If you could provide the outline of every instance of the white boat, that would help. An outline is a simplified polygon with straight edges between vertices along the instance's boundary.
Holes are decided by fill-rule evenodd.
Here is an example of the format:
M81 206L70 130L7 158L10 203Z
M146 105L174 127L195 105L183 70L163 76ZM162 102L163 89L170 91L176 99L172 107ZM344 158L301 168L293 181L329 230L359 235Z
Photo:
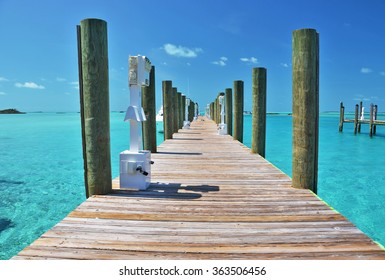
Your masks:
M156 116L156 124L157 132L162 133L164 133L163 122L163 107L162 105L158 112Z

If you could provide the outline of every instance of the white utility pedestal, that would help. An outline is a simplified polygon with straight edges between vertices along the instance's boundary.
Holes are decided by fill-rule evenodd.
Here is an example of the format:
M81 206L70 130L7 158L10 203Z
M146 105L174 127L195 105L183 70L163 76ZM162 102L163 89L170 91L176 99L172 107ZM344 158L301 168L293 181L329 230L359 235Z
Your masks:
M138 55L138 56L129 56L129 79L130 101L130 105L127 110L124 121L130 121L130 150L126 150L120 153L120 188L123 189L127 188L134 189L143 190L147 189L151 181L151 151L142 150L142 128L141 123L146 120L145 114L141 105L141 86L149 86L149 73L151 69L151 63L147 57Z
M188 118L189 108L188 110L190 103L190 99L188 98L186 98L185 105L185 119L183 123L183 129L190 129L190 121L189 123Z
M220 112L221 118L221 122L218 126L218 134L221 135L227 135L227 126L224 121L225 115L225 98L223 94L222 93L219 97L219 103L221 111Z

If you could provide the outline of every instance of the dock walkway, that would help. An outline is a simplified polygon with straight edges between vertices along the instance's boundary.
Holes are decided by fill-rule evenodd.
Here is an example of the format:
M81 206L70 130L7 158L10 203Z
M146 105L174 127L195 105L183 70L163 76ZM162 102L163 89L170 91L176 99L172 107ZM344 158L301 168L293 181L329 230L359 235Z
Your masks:
M327 205L310 191L291 188L290 178L259 155L252 154L249 149L231 137L217 135L216 125L210 120L201 118L193 122L190 130L179 130L172 140L167 140L158 147L158 153L151 155L155 163L152 167L152 184L147 191L118 190L118 179L114 180L114 192L108 195L97 195L89 198L63 220L12 259L385 259L385 252L350 222Z

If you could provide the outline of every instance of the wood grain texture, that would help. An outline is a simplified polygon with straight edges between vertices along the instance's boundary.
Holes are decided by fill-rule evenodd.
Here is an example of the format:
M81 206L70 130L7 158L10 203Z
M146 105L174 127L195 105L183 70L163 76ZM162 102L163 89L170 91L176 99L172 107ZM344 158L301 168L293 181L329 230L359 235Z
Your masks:
M81 21L81 38L82 82L81 82L83 94L84 130L84 138L86 150L86 177L88 188L87 195L102 194L109 193L111 189L110 136L109 86L108 61L107 24L105 21L97 19L86 19Z
M257 67L252 69L252 139L251 150L253 153L257 153L263 157L265 157L266 127L266 102L267 72L266 68Z
M158 153L151 155L155 163L152 167L152 184L146 191L119 190L119 177L113 180L113 193L93 196L83 203L58 224L12 259L286 259L385 259L385 252L344 217L332 209L309 190L292 188L291 179L270 163L228 135L218 135L215 122L200 118L191 124L191 130L181 130L158 147Z
M318 154L318 125L319 103L318 78L319 80L319 36L315 29L301 29L293 32L292 49L292 70L293 74L292 79L292 99L293 145L292 175L293 185L296 188L305 188L317 193Z

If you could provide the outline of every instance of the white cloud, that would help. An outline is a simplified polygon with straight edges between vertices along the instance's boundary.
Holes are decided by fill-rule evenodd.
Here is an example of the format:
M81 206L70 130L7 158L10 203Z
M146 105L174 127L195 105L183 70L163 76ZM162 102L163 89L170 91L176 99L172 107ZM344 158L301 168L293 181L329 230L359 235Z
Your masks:
M285 63L281 63L281 66L285 68L289 68L289 64Z
M254 57L249 57L251 58L240 58L240 60L247 63L256 64L258 63L258 59Z
M57 77L56 80L56 81L61 82L65 82L66 80L66 79L61 77Z
M3 77L0 76L0 82L4 82L9 81L7 78Z
M2 95L6 95L6 93L4 92L0 92L0 97Z
M23 83L15 83L15 86L19 88L23 88L38 89L45 89L45 87L41 85L39 85L33 82L24 82L26 83L21 84Z
M226 61L229 59L226 57L222 56L218 61L214 61L211 63L217 65L221 66L225 66L226 65Z
M362 68L361 69L361 73L367 74L372 72L372 69L364 67Z
M68 83L73 86L74 89L78 89L79 91L79 82L77 81L72 82Z
M197 57L198 53L204 51L200 48L195 48L193 49L181 46L177 46L172 44L164 44L163 48L166 52L167 54L178 57L186 57L190 58Z

